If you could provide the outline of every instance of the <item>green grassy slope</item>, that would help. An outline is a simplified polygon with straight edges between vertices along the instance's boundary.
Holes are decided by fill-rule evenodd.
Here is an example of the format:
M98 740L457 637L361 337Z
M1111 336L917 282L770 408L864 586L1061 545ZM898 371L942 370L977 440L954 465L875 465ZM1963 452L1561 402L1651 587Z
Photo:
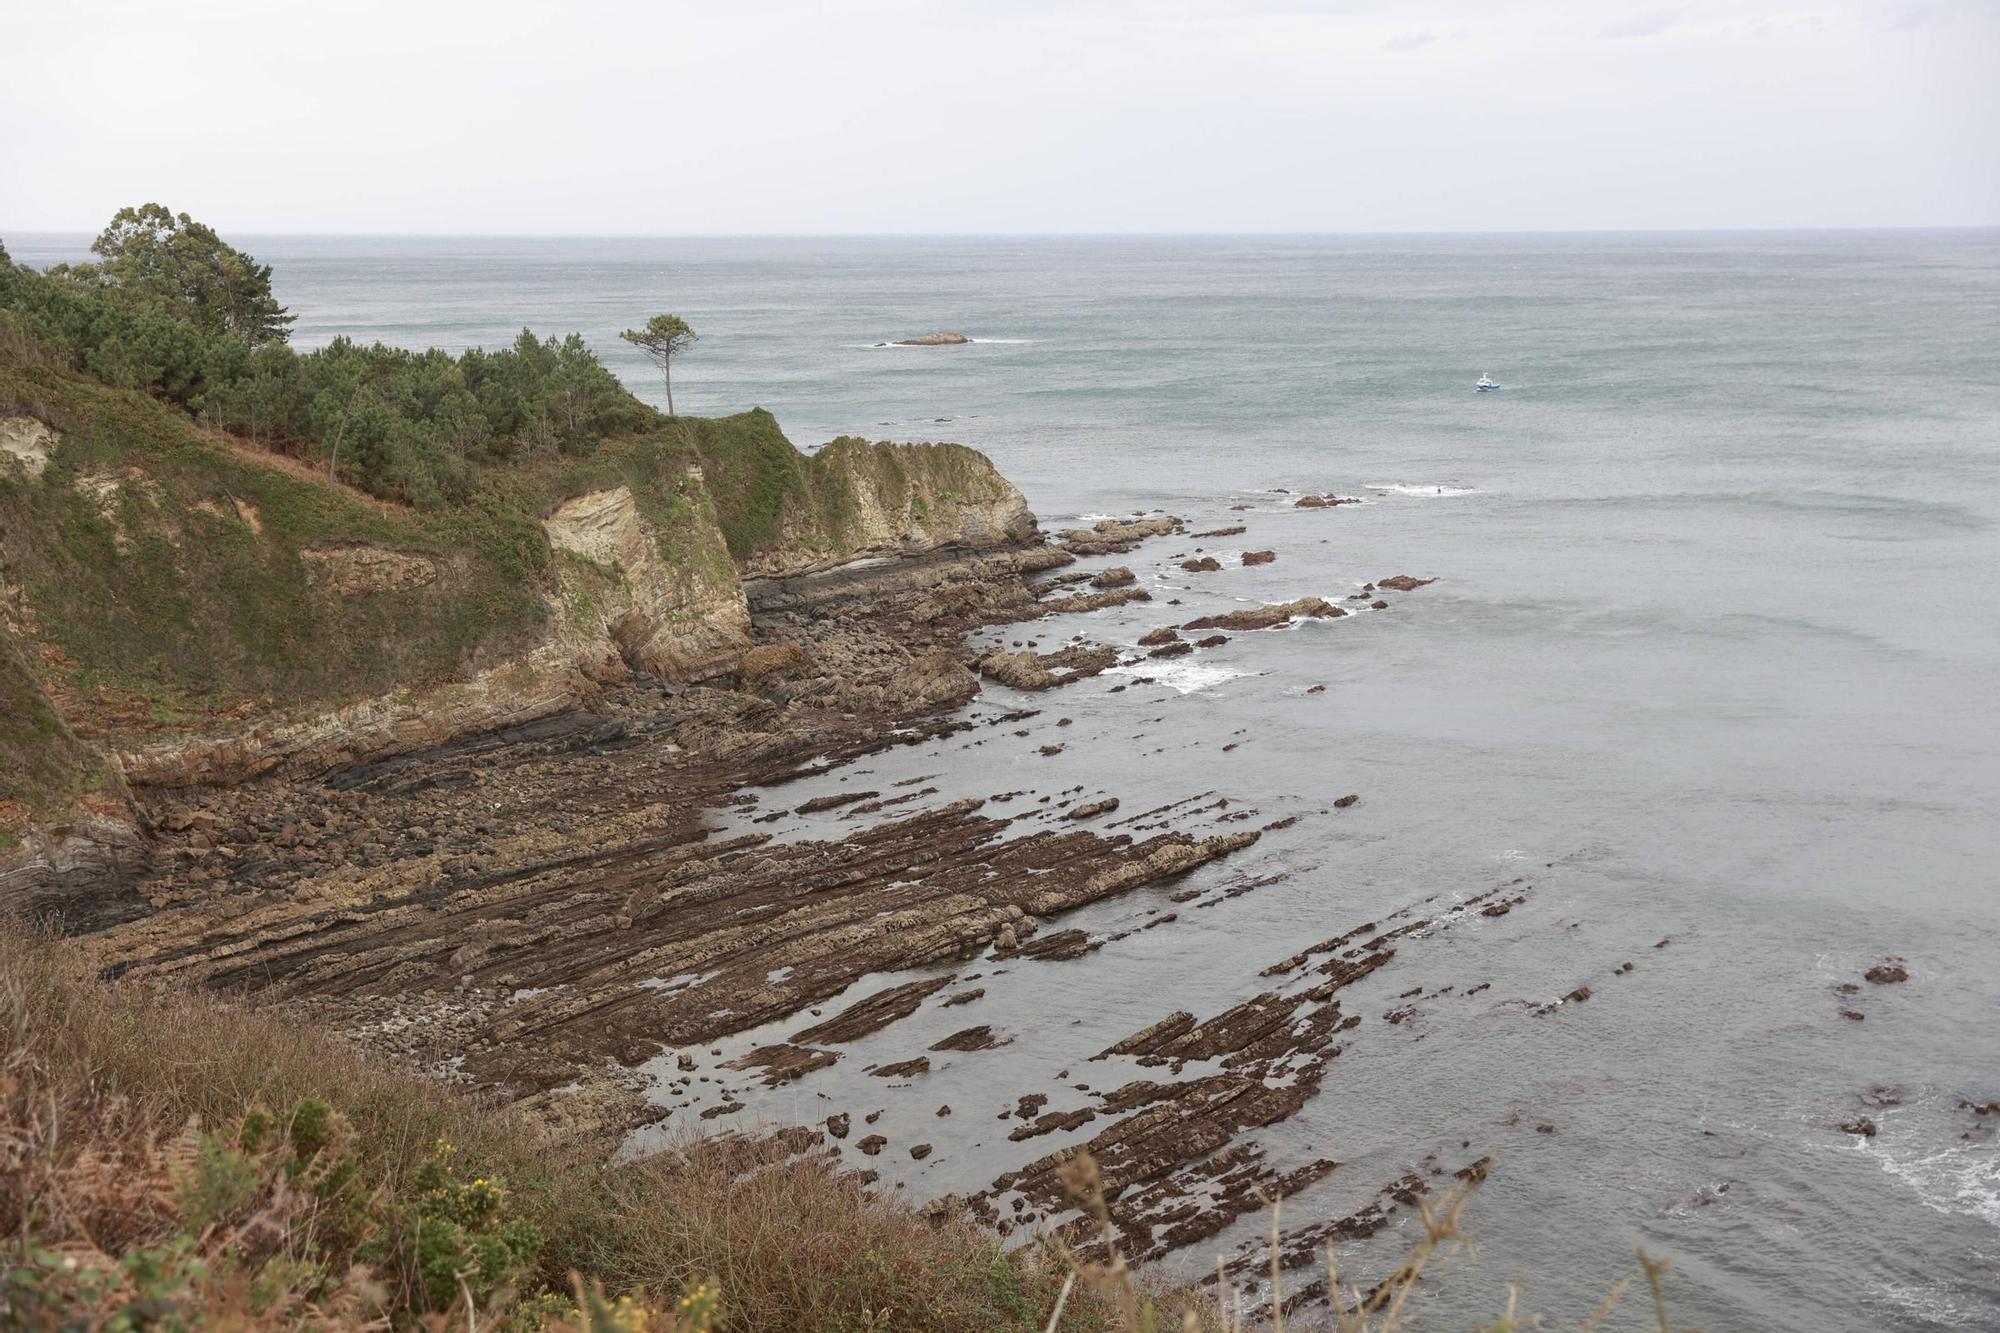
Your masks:
M61 443L40 478L0 468L0 576L18 590L24 631L50 648L51 691L86 734L119 735L193 723L241 708L334 702L462 673L528 644L548 615L541 593L551 561L534 516L499 504L425 514L384 505L236 448L149 399L48 369L0 366L0 409L34 415L61 432ZM344 598L318 588L301 550L343 544L375 545L434 556L443 574L428 586Z

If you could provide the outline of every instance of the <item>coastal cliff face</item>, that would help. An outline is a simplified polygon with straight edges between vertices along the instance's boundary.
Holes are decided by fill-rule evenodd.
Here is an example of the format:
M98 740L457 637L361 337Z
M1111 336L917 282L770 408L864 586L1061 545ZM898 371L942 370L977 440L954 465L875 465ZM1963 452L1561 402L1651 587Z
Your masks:
M811 488L786 507L774 542L746 554L740 562L747 577L789 577L822 571L863 559L1007 545L1033 540L1038 528L1022 494L981 454L959 445L874 443L843 436L811 456Z
M433 515L369 500L300 466L204 431L149 400L46 369L0 366L0 408L11 445L0 459L0 683L8 708L0 756L0 900L24 883L131 859L143 842L127 790L234 783L279 772L319 772L573 710L634 673L685 684L735 673L754 641L743 577L800 575L878 556L1007 547L1036 535L1023 498L981 455L958 446L836 442L809 459L791 447L767 412L680 426L678 433L607 447L598 457L533 473L504 500ZM937 697L963 692L969 675L939 663Z
M664 526L646 518L629 486L593 491L564 500L542 524L559 562L562 636L577 645L579 662L588 664L593 650L600 654L593 677L617 676L619 667L601 656L605 649L613 650L618 664L674 681L701 679L730 669L751 645L749 613L699 468L690 466L669 486L680 521Z
M949 443L896 444L841 437L808 456L793 447L770 414L760 409L726 418L676 422L682 443L701 461L730 553L744 577L770 579L819 572L864 559L956 549L973 550L1032 541L1039 533L1022 495L976 450Z

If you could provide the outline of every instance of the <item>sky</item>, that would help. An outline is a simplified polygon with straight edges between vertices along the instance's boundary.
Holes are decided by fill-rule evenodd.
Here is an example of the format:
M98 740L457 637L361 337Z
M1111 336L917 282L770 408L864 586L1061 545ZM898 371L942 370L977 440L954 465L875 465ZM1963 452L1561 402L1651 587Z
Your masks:
M430 0L0 0L0 49L15 53L0 84L0 231L96 231L121 204L157 200L231 233L658 234L1379 232L2000 225L2000 0L1735 0L1729 3L1461 0L709 0L485 0L471 5Z

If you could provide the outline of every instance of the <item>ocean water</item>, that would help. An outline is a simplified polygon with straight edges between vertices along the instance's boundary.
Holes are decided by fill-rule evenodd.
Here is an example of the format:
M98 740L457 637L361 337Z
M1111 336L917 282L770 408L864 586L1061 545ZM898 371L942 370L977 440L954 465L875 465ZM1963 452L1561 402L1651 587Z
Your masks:
M2000 1145L1959 1102L2000 1099L2000 232L1253 239L492 240L245 237L298 315L303 346L339 335L454 347L576 329L644 396L661 399L616 331L664 308L702 333L675 378L683 412L764 406L803 446L841 435L956 440L984 449L1024 490L1045 524L1160 507L1234 538L1151 542L1128 562L1161 600L1179 597L1187 614L1308 594L1342 597L1387 574L1439 577L1386 611L1234 641L1145 673L1107 676L1030 700L990 687L973 713L1040 707L1031 736L911 748L816 781L827 789L935 774L942 798L1029 787L1123 797L1127 811L1210 792L1294 826L1200 880L1284 876L1069 963L1019 964L984 981L978 1016L922 1012L854 1051L846 1066L905 1057L965 1023L987 1022L1034 1038L939 1071L912 1091L873 1089L894 1144L936 1137L941 1151L921 1165L891 1152L871 1164L914 1194L972 1188L1066 1139L956 1143L931 1113L941 1100L992 1127L992 1112L1133 1029L1185 1007L1200 1016L1259 992L1258 970L1295 950L1434 895L1439 903L1525 877L1531 902L1508 915L1411 942L1348 1008L1366 1017L1317 1098L1260 1137L1274 1156L1329 1154L1344 1164L1286 1208L1288 1221L1347 1212L1426 1153L1450 1167L1489 1151L1496 1166L1467 1221L1479 1246L1428 1284L1425 1317L1438 1329L1492 1321L1504 1283L1572 1327L1634 1264L1633 1247L1671 1256L1675 1323L1713 1329L2000 1329ZM810 1121L863 1083L841 1067L764 1096L748 1114ZM1126 607L1062 627L1124 644L1183 608ZM1071 921L1106 934L1160 912L1151 890ZM80 254L85 237L7 236L16 260L47 262ZM1837 995L1888 954L1905 959L1911 980ZM968 347L877 349L875 342L959 328ZM1282 492L1339 491L1366 503L1298 512ZM1255 1218L1183 1260L1196 1272L1258 1228ZM1222 574L1183 575L1175 558L1201 545L1224 557ZM1419 983L1427 988L1407 1023L1377 1017ZM1389 1262L1398 1236L1362 1243L1349 1262ZM1533 1008L1588 983L1590 1001L1536 1017ZM777 827L781 837L843 828L836 814ZM1238 568L1234 552L1271 548L1271 565ZM1862 1094L1892 1088L1899 1105L1865 1105ZM1870 1115L1874 1139L1834 1127Z

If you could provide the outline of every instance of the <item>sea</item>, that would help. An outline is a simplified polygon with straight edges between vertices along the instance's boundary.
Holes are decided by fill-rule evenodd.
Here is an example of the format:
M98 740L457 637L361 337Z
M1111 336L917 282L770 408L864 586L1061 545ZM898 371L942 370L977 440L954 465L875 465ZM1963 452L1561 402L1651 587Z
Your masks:
M838 1067L766 1094L746 1114L812 1123L831 1094L877 1096L891 1143L936 1140L926 1163L889 1151L872 1165L913 1198L967 1190L1067 1137L1011 1146L994 1127L1016 1091L1051 1086L1110 1042L1179 1008L1205 1017L1270 985L1260 969L1315 942L1413 905L1427 913L1520 879L1523 906L1407 941L1306 1109L1256 1135L1273 1156L1328 1155L1343 1165L1284 1206L1286 1226L1353 1210L1404 1169L1494 1159L1463 1220L1475 1244L1427 1277L1417 1311L1425 1328L1494 1323L1508 1302L1574 1328L1623 1280L1636 1279L1604 1327L1654 1327L1636 1251L1671 1260L1664 1284L1676 1328L1833 1330L2000 1329L2000 1112L2000 1004L2000 230L1847 233L1222 237L577 239L232 237L273 267L305 348L338 336L453 349L578 330L639 395L664 404L658 381L616 333L672 310L701 335L674 376L683 413L769 408L802 448L840 436L964 442L988 453L1052 530L1155 509L1243 536L1160 539L1123 558L1156 601L996 637L1123 642L1183 615L1317 594L1338 602L1395 573L1439 580L1379 610L1263 634L1031 697L988 686L967 720L1039 708L1020 739L999 726L889 752L771 798L923 777L946 798L1015 789L1118 794L1129 812L1195 797L1298 822L1203 876L1255 887L1178 913L1152 888L1065 920L1107 937L1152 922L1081 960L995 970L978 1017L1020 1039L895 1094ZM959 1009L895 1024L846 1065L907 1056L966 1020ZM1409 1209L1343 1261L1380 1271L1416 1234ZM6 235L17 262L83 258L87 236ZM1269 1224L1261 1214L1175 1262L1195 1276ZM837 812L776 827L778 837L850 831ZM974 340L954 348L881 345L947 328ZM1893 958L1910 979L1878 986L1862 974ZM1360 504L1299 510L1303 493L1348 495ZM1196 547L1223 560L1219 574L1180 570Z

